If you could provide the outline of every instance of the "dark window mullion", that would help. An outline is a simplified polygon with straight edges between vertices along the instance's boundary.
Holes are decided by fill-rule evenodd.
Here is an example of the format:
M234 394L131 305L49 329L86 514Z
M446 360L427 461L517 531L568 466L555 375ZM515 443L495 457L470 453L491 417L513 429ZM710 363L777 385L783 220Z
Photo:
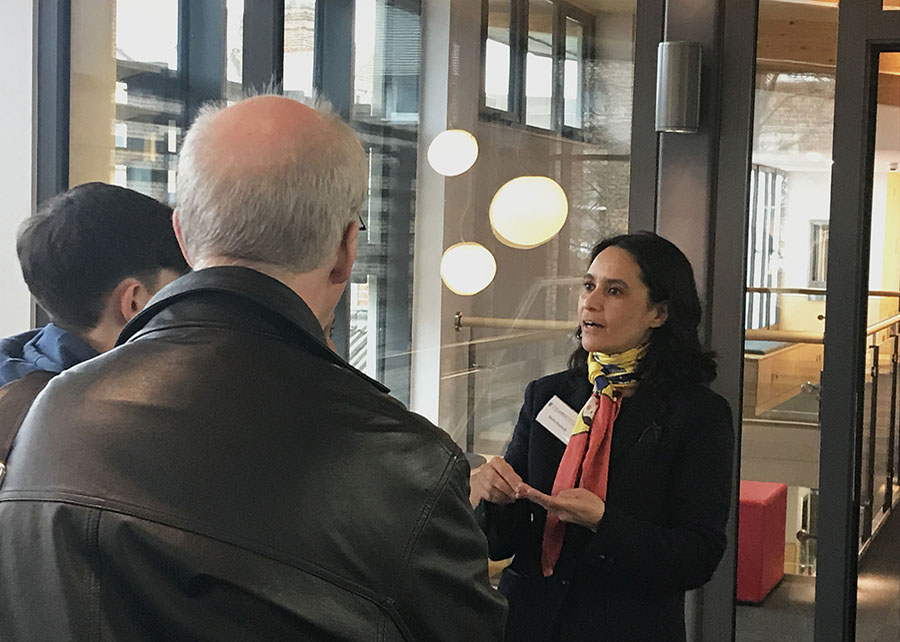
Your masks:
M284 53L284 0L245 0L243 22L242 45L243 49L242 70L242 90L246 93L280 88L283 77Z
M527 66L526 59L528 44L528 0L513 0L514 13L511 34L510 103L511 111L516 122L524 124L525 120L526 98L525 99Z
M551 49L553 53L552 68L553 77L551 94L551 130L562 134L564 118L564 82L566 33L565 28L566 12L562 3L553 2L553 15L551 31Z
M315 11L313 84L316 92L329 100L337 113L345 120L349 120L352 103L353 79L353 53L354 35L353 30L355 11L354 0L317 0ZM344 292L336 308L333 326L333 340L339 354L345 357L349 356L350 310L349 286Z
M581 11L567 3L560 3L559 37L562 41L561 54L561 63L563 71L556 75L561 79L560 92L560 107L561 111L559 131L565 136L579 140L584 140L584 135L586 120L584 116L584 110L587 102L589 79L595 73L594 64L596 53L596 45L595 38L596 34L595 23L596 18L587 12ZM564 69L566 52L567 22L569 18L579 23L582 29L582 45L581 58L582 72L581 85L579 89L582 108L582 127L574 127L565 125Z
M217 0L179 0L178 46L179 66L178 72L185 103L184 115L185 127L189 127L203 103L222 100L224 95L226 72L226 4Z
M70 0L59 0L55 2L40 2L37 6L37 35L36 174L35 179L36 201L38 206L51 197L69 188L70 77L71 5ZM36 327L47 324L50 319L44 310L34 301L33 314Z

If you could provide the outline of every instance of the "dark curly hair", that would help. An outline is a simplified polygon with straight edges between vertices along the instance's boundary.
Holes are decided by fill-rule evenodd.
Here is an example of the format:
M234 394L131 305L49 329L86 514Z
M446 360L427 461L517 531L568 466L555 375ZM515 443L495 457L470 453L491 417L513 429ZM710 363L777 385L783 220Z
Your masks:
M665 386L678 381L695 381L708 384L716 377L717 369L714 353L702 350L697 330L701 319L701 308L691 265L683 253L671 242L651 232L642 232L620 235L603 240L592 248L590 258L591 263L606 248L615 246L627 251L639 266L642 280L647 287L650 303L667 303L668 318L661 327L652 329L648 352L638 365L637 374L643 384L651 386ZM576 332L578 346L569 358L568 368L583 371L587 368L587 353L581 345L580 327Z

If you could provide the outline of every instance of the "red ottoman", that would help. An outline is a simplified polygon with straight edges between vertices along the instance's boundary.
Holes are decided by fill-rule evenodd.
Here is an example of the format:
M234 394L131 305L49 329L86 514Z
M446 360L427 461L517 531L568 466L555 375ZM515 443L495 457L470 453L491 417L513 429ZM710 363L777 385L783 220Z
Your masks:
M786 518L787 488L785 484L765 482L740 481L740 492L738 539L737 601L760 603L782 578L784 574L785 524Z

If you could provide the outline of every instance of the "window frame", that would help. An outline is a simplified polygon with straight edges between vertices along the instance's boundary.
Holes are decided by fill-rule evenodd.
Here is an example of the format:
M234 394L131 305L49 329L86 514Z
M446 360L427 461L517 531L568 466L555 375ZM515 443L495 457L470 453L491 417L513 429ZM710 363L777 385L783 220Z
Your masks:
M585 127L575 127L564 124L565 99L564 94L565 32L567 18L579 23L583 30L583 42L581 62L584 71L580 88L583 101L587 93L587 71L591 62L595 59L595 16L563 0L549 0L553 6L552 30L553 76L551 103L551 128L545 128L526 124L526 88L529 21L529 0L510 0L509 40L510 44L509 95L509 110L502 110L486 105L486 56L488 36L489 0L482 0L480 85L479 90L479 119L485 121L502 122L533 133L559 136L580 141L585 141Z
M554 64L559 66L554 75L558 86L553 89L558 92L558 117L561 134L565 137L585 141L584 116L581 127L574 127L565 124L565 103L564 86L565 82L564 69L566 57L565 45L566 25L567 19L571 19L581 25L583 38L581 62L582 68L582 79L580 87L582 105L587 95L588 78L592 62L596 61L596 30L595 17L588 12L562 2L558 11L558 35L559 50L555 57Z
M486 67L490 0L482 0L481 23L481 54L479 98L479 117L484 120L511 122L520 122L519 114L522 109L519 97L520 93L524 93L519 86L520 68L524 68L524 54L520 61L521 43L517 41L522 31L522 26L518 23L522 20L521 5L526 4L525 0L510 0L509 29L510 56L507 94L508 98L508 110L503 110L488 106L486 100Z

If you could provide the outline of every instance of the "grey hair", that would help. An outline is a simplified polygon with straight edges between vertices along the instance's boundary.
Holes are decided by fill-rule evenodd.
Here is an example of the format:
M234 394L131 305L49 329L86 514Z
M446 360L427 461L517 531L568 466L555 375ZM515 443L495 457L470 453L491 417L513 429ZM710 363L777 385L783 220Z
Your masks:
M298 273L307 272L322 266L335 255L347 226L355 221L365 200L368 171L366 155L356 134L333 110L327 101L315 99L298 101L315 109L326 119L330 135L316 142L314 153L298 153L272 159L264 171L222 171L209 140L214 118L226 107L220 104L203 106L185 138L178 163L177 206L182 235L188 254L195 262L213 256L227 258L236 262L263 263Z

